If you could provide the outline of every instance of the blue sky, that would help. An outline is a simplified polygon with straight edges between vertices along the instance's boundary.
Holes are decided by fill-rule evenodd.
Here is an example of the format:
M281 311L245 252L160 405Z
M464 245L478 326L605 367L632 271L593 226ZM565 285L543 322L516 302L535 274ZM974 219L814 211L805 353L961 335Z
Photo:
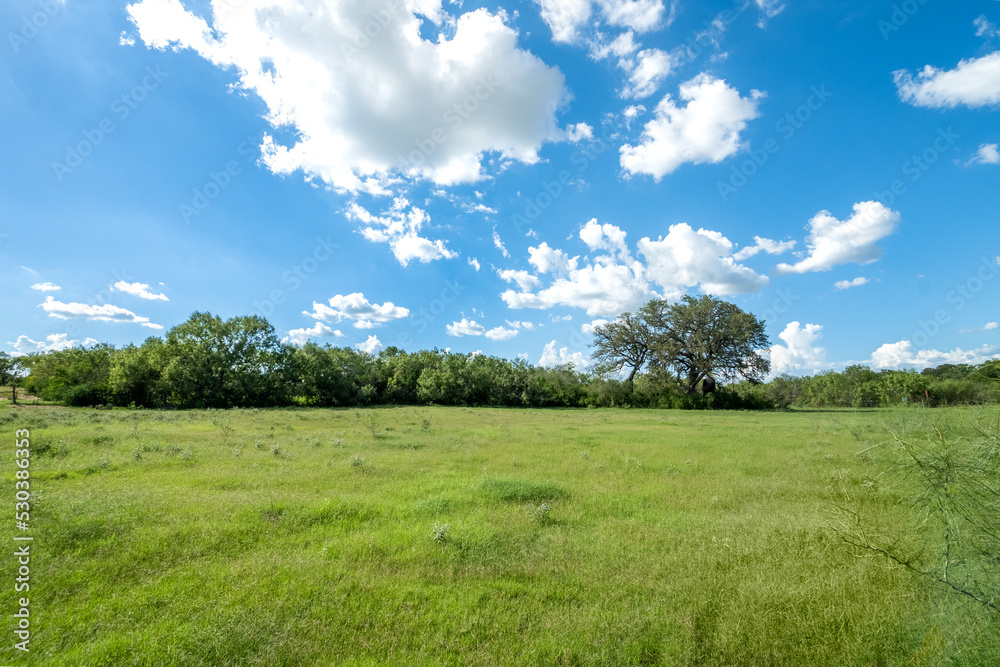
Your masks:
M1000 230L1000 123L1000 3L628 0L543 0L513 3L425 0L141 0L134 2L11 0L0 9L5 36L0 63L0 104L5 122L0 197L0 278L4 283L0 348L15 354L102 341L122 345L161 335L197 310L226 316L262 313L288 341L363 347L439 348L525 358L534 363L587 362L590 327L653 299L711 292L767 319L774 370L802 374L859 363L896 368L979 361L1000 355Z

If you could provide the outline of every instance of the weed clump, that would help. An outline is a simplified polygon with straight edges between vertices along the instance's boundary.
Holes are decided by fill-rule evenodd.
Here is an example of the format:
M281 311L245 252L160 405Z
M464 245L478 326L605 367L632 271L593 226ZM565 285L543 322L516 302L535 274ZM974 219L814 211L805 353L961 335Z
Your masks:
M439 544L442 544L448 541L451 525L440 522L435 522L431 530L431 537L433 541Z

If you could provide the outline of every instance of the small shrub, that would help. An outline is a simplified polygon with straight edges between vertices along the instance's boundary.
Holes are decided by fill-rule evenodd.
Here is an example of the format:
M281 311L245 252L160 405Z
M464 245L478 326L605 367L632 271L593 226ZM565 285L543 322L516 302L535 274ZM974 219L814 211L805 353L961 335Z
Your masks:
M186 448L186 449L182 451L180 455L182 460L189 460L193 459L193 452L190 448Z
M549 522L550 518L549 514L551 509L549 504L547 502L543 502L537 506L530 506L527 508L527 512L530 518L535 522L541 524L545 524Z
M381 412L376 410L369 410L365 415L363 421L364 426L369 430L373 438L378 438L380 432L383 428L383 418Z
M363 468L365 460L361 457L356 454L352 456L350 462L352 467L357 468Z
M431 538L437 543L442 544L448 541L450 530L450 525L445 523L435 522L431 530Z
M134 448L132 454L134 460L139 461L142 459L142 453L141 449L137 448Z

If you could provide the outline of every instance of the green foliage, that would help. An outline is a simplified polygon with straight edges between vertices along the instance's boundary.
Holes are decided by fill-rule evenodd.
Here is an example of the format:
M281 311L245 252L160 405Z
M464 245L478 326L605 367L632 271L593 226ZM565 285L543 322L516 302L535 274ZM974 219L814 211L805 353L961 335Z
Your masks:
M601 363L600 370L615 373L629 368L627 382L631 382L647 364L659 374L676 373L687 394L693 394L703 382L748 380L761 381L770 369L770 361L759 352L769 346L764 323L735 305L707 295L697 298L686 296L676 303L653 299L636 313L624 313L612 322L597 327L594 332L595 359Z
M651 365L663 371L673 370L684 383L687 393L693 393L702 381L709 378L730 381L741 379L761 381L770 370L770 361L759 353L770 346L765 331L765 323L733 304L708 295L696 298L686 295L679 301L669 305L664 301L652 301L642 309L642 318L652 330Z
M109 402L111 397L108 381L111 359L114 352L113 346L100 344L89 348L76 347L47 353L30 355L27 360L30 370L26 385L27 389L45 400L78 406L104 404Z
M169 330L165 342L167 363L162 375L170 389L169 403L178 407L225 408L237 406L254 407L287 404L289 397L291 348L281 344L270 324L260 316L236 317L225 321L208 313L196 312L184 323Z
M879 555L952 591L975 601L993 612L1000 613L1000 474L1000 421L974 421L970 424L941 423L908 425L892 432L893 460L874 478L880 481L868 493L892 497L888 521L882 508L872 517L873 502L846 492L838 508L840 536L848 543Z
M594 373L584 373L570 365L547 368L482 354L454 354L435 349L409 353L391 346L376 357L352 348L323 347L311 342L299 347L282 344L267 320L256 316L224 320L208 313L196 313L161 338L150 337L140 346L117 348L102 344L12 358L0 355L0 372L13 381L26 370L25 388L44 400L74 406L109 406L148 408L249 408L295 405L341 407L412 404L514 407L609 407L699 409L767 409L795 407L870 407L975 405L1000 402L1000 359L977 365L948 365L924 371L876 371L861 365L801 378L782 375L763 385L760 380L768 365L757 351L767 344L762 322L732 305L710 297L686 298L675 305L653 300L638 314L599 329L596 355L603 361ZM730 380L713 391L704 388L706 381ZM649 350L644 357L639 347L648 342Z

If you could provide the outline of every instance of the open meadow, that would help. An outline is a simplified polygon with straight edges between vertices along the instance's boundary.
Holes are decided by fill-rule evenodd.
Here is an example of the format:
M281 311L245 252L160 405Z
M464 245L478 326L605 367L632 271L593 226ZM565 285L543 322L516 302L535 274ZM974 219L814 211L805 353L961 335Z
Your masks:
M892 526L905 491L883 475L894 457L890 430L914 434L997 418L996 408L881 411L702 412L637 410L525 410L416 407L207 411L143 411L4 406L0 420L11 444L16 429L31 430L31 653L14 650L11 620L0 656L2 664L87 666L168 665L1000 665L999 615L838 538L838 506L861 508ZM12 454L5 457L2 492L13 511L16 468ZM16 559L7 556L0 572L6 583L16 578ZM14 610L16 596L5 582L4 610ZM17 534L11 519L7 541Z

